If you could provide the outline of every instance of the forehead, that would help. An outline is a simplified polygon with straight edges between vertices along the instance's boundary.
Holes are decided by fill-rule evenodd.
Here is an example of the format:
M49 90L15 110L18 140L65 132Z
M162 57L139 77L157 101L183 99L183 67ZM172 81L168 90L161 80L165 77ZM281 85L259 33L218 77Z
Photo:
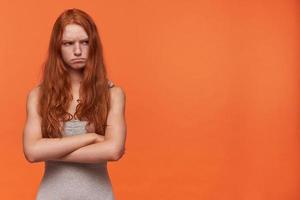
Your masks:
M65 40L70 40L83 39L88 38L88 36L86 32L83 28L82 26L75 24L69 24L65 26L63 32L62 39Z

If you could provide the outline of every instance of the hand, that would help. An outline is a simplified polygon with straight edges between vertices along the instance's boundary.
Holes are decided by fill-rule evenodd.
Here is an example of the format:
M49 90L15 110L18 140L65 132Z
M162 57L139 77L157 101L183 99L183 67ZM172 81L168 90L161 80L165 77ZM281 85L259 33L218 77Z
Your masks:
M102 142L105 140L105 137L101 135L95 133L96 137L95 143Z
M85 134L89 135L88 136L93 138L93 142L91 143L96 143L103 142L105 138L104 137L104 136L98 134L93 132L90 132Z

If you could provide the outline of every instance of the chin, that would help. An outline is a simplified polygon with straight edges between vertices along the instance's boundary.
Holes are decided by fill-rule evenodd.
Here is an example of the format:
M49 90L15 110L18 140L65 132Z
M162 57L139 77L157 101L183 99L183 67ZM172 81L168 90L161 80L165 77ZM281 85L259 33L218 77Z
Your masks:
M85 68L85 64L74 64L70 65L71 68L76 70L77 69L81 69Z

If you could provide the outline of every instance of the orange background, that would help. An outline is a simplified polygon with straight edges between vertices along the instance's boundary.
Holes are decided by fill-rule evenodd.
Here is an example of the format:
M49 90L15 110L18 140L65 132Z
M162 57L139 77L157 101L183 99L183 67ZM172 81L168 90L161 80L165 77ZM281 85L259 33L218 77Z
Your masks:
M105 1L22 1L1 2L0 34L1 40L0 50L1 122L0 131L1 135L0 146L1 157L0 184L1 199L33 200L43 172L43 163L28 164L23 155L21 141L25 118L25 101L29 89L36 85L41 75L41 65L45 58L54 21L63 10L74 7L79 8L90 14L97 24L104 48L104 55L110 79L124 89L127 97L126 106L127 131L126 153L120 161L108 163L110 174L117 200L161 199L166 200L296 200L300 199L300 147L299 140L300 100L299 53L300 49L299 20L299 2L290 0L273 1L199 0Z

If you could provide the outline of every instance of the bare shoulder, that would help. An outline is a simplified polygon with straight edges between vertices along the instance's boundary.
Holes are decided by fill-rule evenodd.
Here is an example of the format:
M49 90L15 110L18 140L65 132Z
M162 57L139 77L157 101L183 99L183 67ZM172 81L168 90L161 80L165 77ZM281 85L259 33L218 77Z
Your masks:
M39 96L40 88L39 86L34 86L36 87L31 88L28 93L27 96L27 100L33 101L31 100L37 100L38 96Z
M112 100L113 101L125 101L126 96L125 93L124 89L122 87L118 86L113 86L115 87L110 88L110 92Z
M32 112L36 111L36 109L38 102L40 91L40 86L36 86L32 88L31 88L28 93L27 96L27 101L26 103L27 107L26 105L27 111L28 113L32 113Z
M40 90L40 86L36 86L32 88L31 88L28 93L28 98L37 98L39 94Z
M110 88L110 91L111 101L114 106L120 107L124 107L126 99L126 97L124 89L122 87L118 86L115 85L114 87Z

